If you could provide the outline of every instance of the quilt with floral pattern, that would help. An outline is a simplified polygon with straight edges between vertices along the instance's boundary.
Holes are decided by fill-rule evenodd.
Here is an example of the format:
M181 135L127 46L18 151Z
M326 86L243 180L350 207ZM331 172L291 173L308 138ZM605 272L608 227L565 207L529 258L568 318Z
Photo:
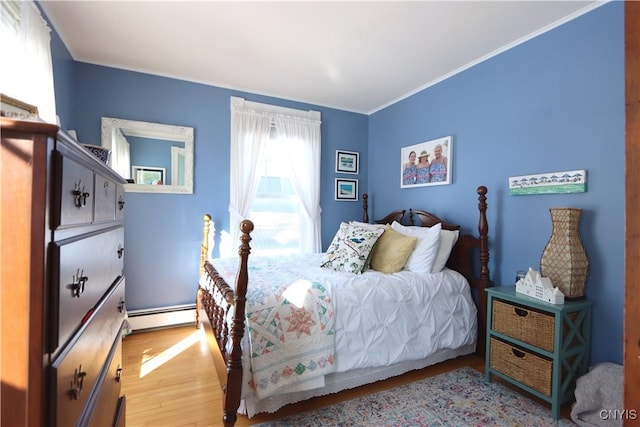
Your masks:
M277 393L283 388L329 374L334 370L335 351L334 311L330 291L323 284L313 280L301 278L300 272L293 269L283 269L288 263L266 257L253 257L249 270L250 285L247 292L246 317L249 349L244 348L242 352L250 352L250 378L243 378L253 390L257 397L261 399ZM233 260L217 260L216 269L227 280L233 280L238 264Z

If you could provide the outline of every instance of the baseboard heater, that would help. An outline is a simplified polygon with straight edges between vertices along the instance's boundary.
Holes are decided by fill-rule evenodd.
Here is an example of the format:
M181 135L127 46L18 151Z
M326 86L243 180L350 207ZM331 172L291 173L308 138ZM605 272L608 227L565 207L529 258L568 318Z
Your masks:
M195 324L196 312L195 304L186 304L167 307L137 310L128 310L128 321L133 332L138 331L163 328L181 325Z

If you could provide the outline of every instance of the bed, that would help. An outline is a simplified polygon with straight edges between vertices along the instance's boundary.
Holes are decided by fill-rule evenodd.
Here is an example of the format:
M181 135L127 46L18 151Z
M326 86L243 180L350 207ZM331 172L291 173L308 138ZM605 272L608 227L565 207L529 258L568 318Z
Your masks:
M252 221L242 220L238 257L210 259L210 245L213 224L209 215L205 215L200 260L200 277L196 301L196 325L204 329L223 394L224 426L234 426L239 412L249 416L261 412L274 412L284 405L374 382L474 352L483 357L486 326L486 288L490 286L486 186L477 188L478 202L478 235L462 234L458 225L451 224L426 211L411 208L395 211L370 224L367 195L363 194L363 216L361 221L343 222L326 253L275 258L253 256L249 262ZM370 236L371 246L361 270L347 271L354 265L336 256L345 245L350 252L356 244L360 249L369 242L362 236ZM384 248L390 248L393 254L408 252L399 269L380 262ZM383 244L382 236L394 236L393 246ZM419 268L429 268L430 274L418 274ZM431 238L436 232L439 242L435 247ZM428 257L424 255L427 243L432 245ZM295 295L305 295L298 305ZM427 257L432 258L428 267L423 265ZM407 249L400 250L398 245L406 243ZM357 239L347 233L357 231Z

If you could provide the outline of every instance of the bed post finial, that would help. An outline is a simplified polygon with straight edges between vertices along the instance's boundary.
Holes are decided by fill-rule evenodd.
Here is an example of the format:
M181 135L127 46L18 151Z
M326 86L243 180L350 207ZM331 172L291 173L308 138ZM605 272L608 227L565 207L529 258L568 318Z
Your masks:
M369 223L368 206L368 195L367 193L363 193L362 197L363 201L363 222L365 223Z

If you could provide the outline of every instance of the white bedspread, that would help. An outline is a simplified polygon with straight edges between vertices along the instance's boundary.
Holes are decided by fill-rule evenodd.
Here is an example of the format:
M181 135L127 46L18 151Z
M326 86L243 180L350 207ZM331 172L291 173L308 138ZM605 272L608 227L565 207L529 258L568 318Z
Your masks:
M442 349L452 349L475 344L477 324L476 310L467 281L460 273L447 269L437 274L419 274L403 271L391 275L369 270L360 275L339 272L319 267L325 254L308 254L303 256L280 257L277 262L289 278L292 271L300 278L320 283L325 287L333 302L335 338L335 372L343 372L355 369L387 366L406 361L423 359ZM260 275L260 271L268 271L278 280L273 269L268 267L270 260L264 257L251 256L249 260L249 289L256 285L253 280ZM229 284L233 287L238 263L238 258L213 260L213 265ZM248 351L243 351L244 385L251 374L248 368ZM307 384L298 385L301 389L324 386L320 378ZM251 390L244 386L243 397L250 397ZM247 349L248 341L246 335L242 346ZM247 410L250 417L252 411L248 404Z

